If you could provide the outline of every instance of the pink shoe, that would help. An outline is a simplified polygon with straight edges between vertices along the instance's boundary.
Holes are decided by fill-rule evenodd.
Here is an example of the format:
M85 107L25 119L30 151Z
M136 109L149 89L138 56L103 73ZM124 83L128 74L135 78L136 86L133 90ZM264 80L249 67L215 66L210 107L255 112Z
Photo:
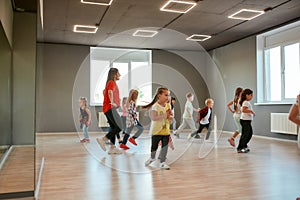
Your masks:
M137 144L134 138L130 137L128 141L132 143L133 145L137 146Z
M85 143L86 141L85 137L84 139L80 140L81 143Z

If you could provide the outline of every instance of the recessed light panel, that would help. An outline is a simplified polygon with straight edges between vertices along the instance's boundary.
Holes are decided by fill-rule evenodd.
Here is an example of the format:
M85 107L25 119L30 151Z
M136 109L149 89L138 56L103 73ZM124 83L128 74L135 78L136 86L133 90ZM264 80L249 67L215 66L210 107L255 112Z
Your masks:
M204 41L211 38L211 36L209 35L202 35L198 34L194 34L189 37L185 39L187 40L196 41Z
M229 16L228 17L228 18L244 20L250 20L255 18L265 13L264 12L264 11L255 10L245 9L241 9L241 10Z
M81 0L81 3L90 4L97 5L101 5L108 6L112 4L113 0Z
M174 0L170 0L159 9L162 11L170 12L181 13L186 13L191 10L191 9L197 5L197 3L189 1Z
M154 37L158 32L159 31L147 30L138 30L134 32L133 35L133 36L140 37Z
M98 28L97 26L93 26L79 25L75 25L73 29L73 32L82 33L96 33L98 29Z

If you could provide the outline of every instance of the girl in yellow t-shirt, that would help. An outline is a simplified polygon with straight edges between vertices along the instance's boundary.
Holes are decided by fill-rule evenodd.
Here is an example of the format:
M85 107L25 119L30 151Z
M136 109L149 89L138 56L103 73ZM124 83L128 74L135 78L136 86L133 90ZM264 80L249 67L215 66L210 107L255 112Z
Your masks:
M170 124L173 118L173 114L171 110L171 106L168 102L170 93L168 89L162 87L158 88L155 96L151 103L142 107L146 109L151 109L150 115L151 117L150 133L152 134L151 156L145 163L146 167L155 161L156 153L160 140L162 144L160 163L161 161L160 168L163 169L171 169L165 162L168 149L168 145L170 134Z

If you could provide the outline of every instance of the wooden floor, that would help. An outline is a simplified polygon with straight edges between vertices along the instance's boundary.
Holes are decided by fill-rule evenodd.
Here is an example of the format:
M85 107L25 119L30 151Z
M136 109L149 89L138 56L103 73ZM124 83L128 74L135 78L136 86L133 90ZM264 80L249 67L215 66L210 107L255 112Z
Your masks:
M131 199L129 200L151 199L202 199L217 200L222 199L239 200L243 199L252 200L293 200L300 195L300 152L295 143L257 138L253 138L250 144L251 152L247 154L237 154L235 150L227 144L227 135L222 133L220 138L212 136L211 142L204 143L202 139L189 142L184 138L174 139L175 151L169 149L168 160L171 166L171 170L159 170L157 161L150 167L144 167L144 161L149 158L150 140L148 135L143 135L141 139L137 140L139 147L130 146L130 150L123 155L111 156L101 150L94 139L102 134L91 134L92 142L86 145L80 144L78 135L53 135L49 134L37 136L37 168L42 157L45 158L44 172L41 181L41 187L39 193L39 199L48 200L56 199L73 200L106 200Z
M8 193L34 191L34 146L25 146L23 147L14 147L8 157L0 173L0 193Z

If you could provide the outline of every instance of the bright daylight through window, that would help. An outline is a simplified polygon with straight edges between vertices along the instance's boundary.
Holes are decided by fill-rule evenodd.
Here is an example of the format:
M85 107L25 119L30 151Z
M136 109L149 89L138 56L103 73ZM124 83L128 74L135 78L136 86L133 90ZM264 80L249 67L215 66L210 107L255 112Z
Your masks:
M120 92L120 98L127 97L129 93L130 89L137 89L139 92L139 96L137 104L142 105L146 103L151 101L152 97L152 61L151 50L120 49L112 48L90 47L90 104L96 106L102 105L103 101L103 92L107 80L107 76L109 68L112 67L118 68L121 75L121 77L118 83L119 88Z

